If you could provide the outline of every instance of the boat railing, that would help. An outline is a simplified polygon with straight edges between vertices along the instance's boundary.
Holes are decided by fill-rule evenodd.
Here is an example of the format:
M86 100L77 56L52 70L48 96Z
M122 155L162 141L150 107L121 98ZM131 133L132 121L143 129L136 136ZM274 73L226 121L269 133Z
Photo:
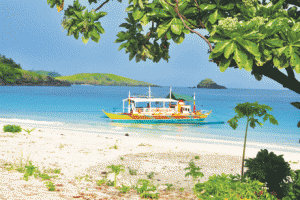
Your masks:
M173 112L174 110L175 109L167 108L136 108L135 111L136 112L140 113L145 112L152 112L150 113L157 112L161 113L168 112Z

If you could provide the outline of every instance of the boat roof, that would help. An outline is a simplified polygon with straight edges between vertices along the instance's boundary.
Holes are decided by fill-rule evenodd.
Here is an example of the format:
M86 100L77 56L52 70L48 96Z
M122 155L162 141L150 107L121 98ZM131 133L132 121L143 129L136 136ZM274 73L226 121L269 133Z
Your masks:
M173 99L161 98L138 98L132 97L131 96L130 101L141 102L172 102L177 103L178 101ZM128 97L127 99L122 100L124 101L128 101Z
M180 100L192 102L194 101L193 97L186 95L176 93L172 92L171 93L171 98L176 100ZM165 98L170 98L170 94L167 94L169 95Z

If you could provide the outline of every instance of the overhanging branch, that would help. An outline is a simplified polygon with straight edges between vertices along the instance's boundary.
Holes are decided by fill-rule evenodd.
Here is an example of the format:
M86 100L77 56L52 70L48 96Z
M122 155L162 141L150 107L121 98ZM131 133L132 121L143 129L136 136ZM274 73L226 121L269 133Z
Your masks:
M283 73L277 68L273 66L273 62L274 61L270 60L262 66L258 66L254 64L252 70L255 73L261 74L277 82L283 86L285 88L287 88L299 94L300 94L300 82L293 76L294 77L287 76ZM291 66L290 66L285 69L291 74L291 70L292 70ZM292 73L294 76L293 70Z
M164 0L166 3L174 8L177 14L180 18L186 28L192 32L197 34L198 35L203 39L206 41L210 48L210 51L213 51L211 43L203 36L198 32L193 30L187 26L185 22L184 21L182 13L181 15L178 9L178 0L175 0L176 4L176 6L174 6L165 0Z

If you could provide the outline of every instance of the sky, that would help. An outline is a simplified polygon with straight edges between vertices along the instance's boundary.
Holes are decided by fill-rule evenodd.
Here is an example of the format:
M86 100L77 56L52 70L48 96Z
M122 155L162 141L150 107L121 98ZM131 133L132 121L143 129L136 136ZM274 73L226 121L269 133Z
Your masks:
M125 48L119 51L118 48L123 43L114 43L117 37L118 32L128 30L118 26L126 21L127 14L125 10L129 3L126 0L121 3L115 0L107 3L99 10L107 12L106 16L100 19L101 25L105 30L105 34L101 34L101 38L98 44L90 40L86 45L81 41L81 35L77 41L73 36L67 36L67 30L62 31L61 22L63 18L63 10L59 14L55 6L52 10L46 0L32 0L28 1L20 0L1 0L0 5L1 12L0 37L1 45L0 54L4 55L8 58L11 58L25 70L41 70L58 72L60 75L65 76L81 73L109 73L162 86L185 87L195 87L202 79L209 78L218 84L231 88L286 90L278 83L267 77L263 77L262 81L257 81L251 73L243 69L243 70L228 68L225 72L221 72L215 63L209 62L208 45L204 40L197 35L191 33L186 36L184 41L179 45L170 40L169 58L169 62L161 59L159 63L155 63L151 60L143 61L136 63L135 58L129 61L129 53L125 54ZM89 11L93 8L97 8L104 0L96 4L89 5L87 0L78 0L81 4L87 7ZM64 9L73 4L73 0L65 0ZM144 27L143 35L149 31L150 23ZM207 35L208 31L196 29L201 35ZM295 73L296 79L300 80L300 74ZM285 70L281 70L285 75Z

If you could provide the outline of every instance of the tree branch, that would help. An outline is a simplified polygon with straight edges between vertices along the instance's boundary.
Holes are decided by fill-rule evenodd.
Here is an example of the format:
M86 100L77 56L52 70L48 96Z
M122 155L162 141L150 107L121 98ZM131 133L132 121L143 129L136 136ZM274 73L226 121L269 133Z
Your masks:
M277 68L273 66L273 62L274 61L270 60L262 66L258 66L254 64L252 70L253 68L253 72L256 73L261 74L277 82L283 86L285 88L287 88L299 94L300 94L300 83L297 79L293 78L291 78L283 73ZM290 72L290 70L292 70L290 66L289 66L287 70Z
M108 0L107 0L104 2L96 9L94 10L97 11L98 10L108 2L110 1Z
M293 70L291 66L286 67L285 69L287 73L289 78L294 79L295 79L294 71Z
M171 4L165 0L164 0L166 3L174 8L177 14L180 18L186 28L192 32L197 34L198 35L203 39L206 41L210 48L210 51L213 51L212 47L209 41L203 36L198 32L193 30L187 26L183 19L183 18L178 9L178 0L175 0L176 4L176 7Z

